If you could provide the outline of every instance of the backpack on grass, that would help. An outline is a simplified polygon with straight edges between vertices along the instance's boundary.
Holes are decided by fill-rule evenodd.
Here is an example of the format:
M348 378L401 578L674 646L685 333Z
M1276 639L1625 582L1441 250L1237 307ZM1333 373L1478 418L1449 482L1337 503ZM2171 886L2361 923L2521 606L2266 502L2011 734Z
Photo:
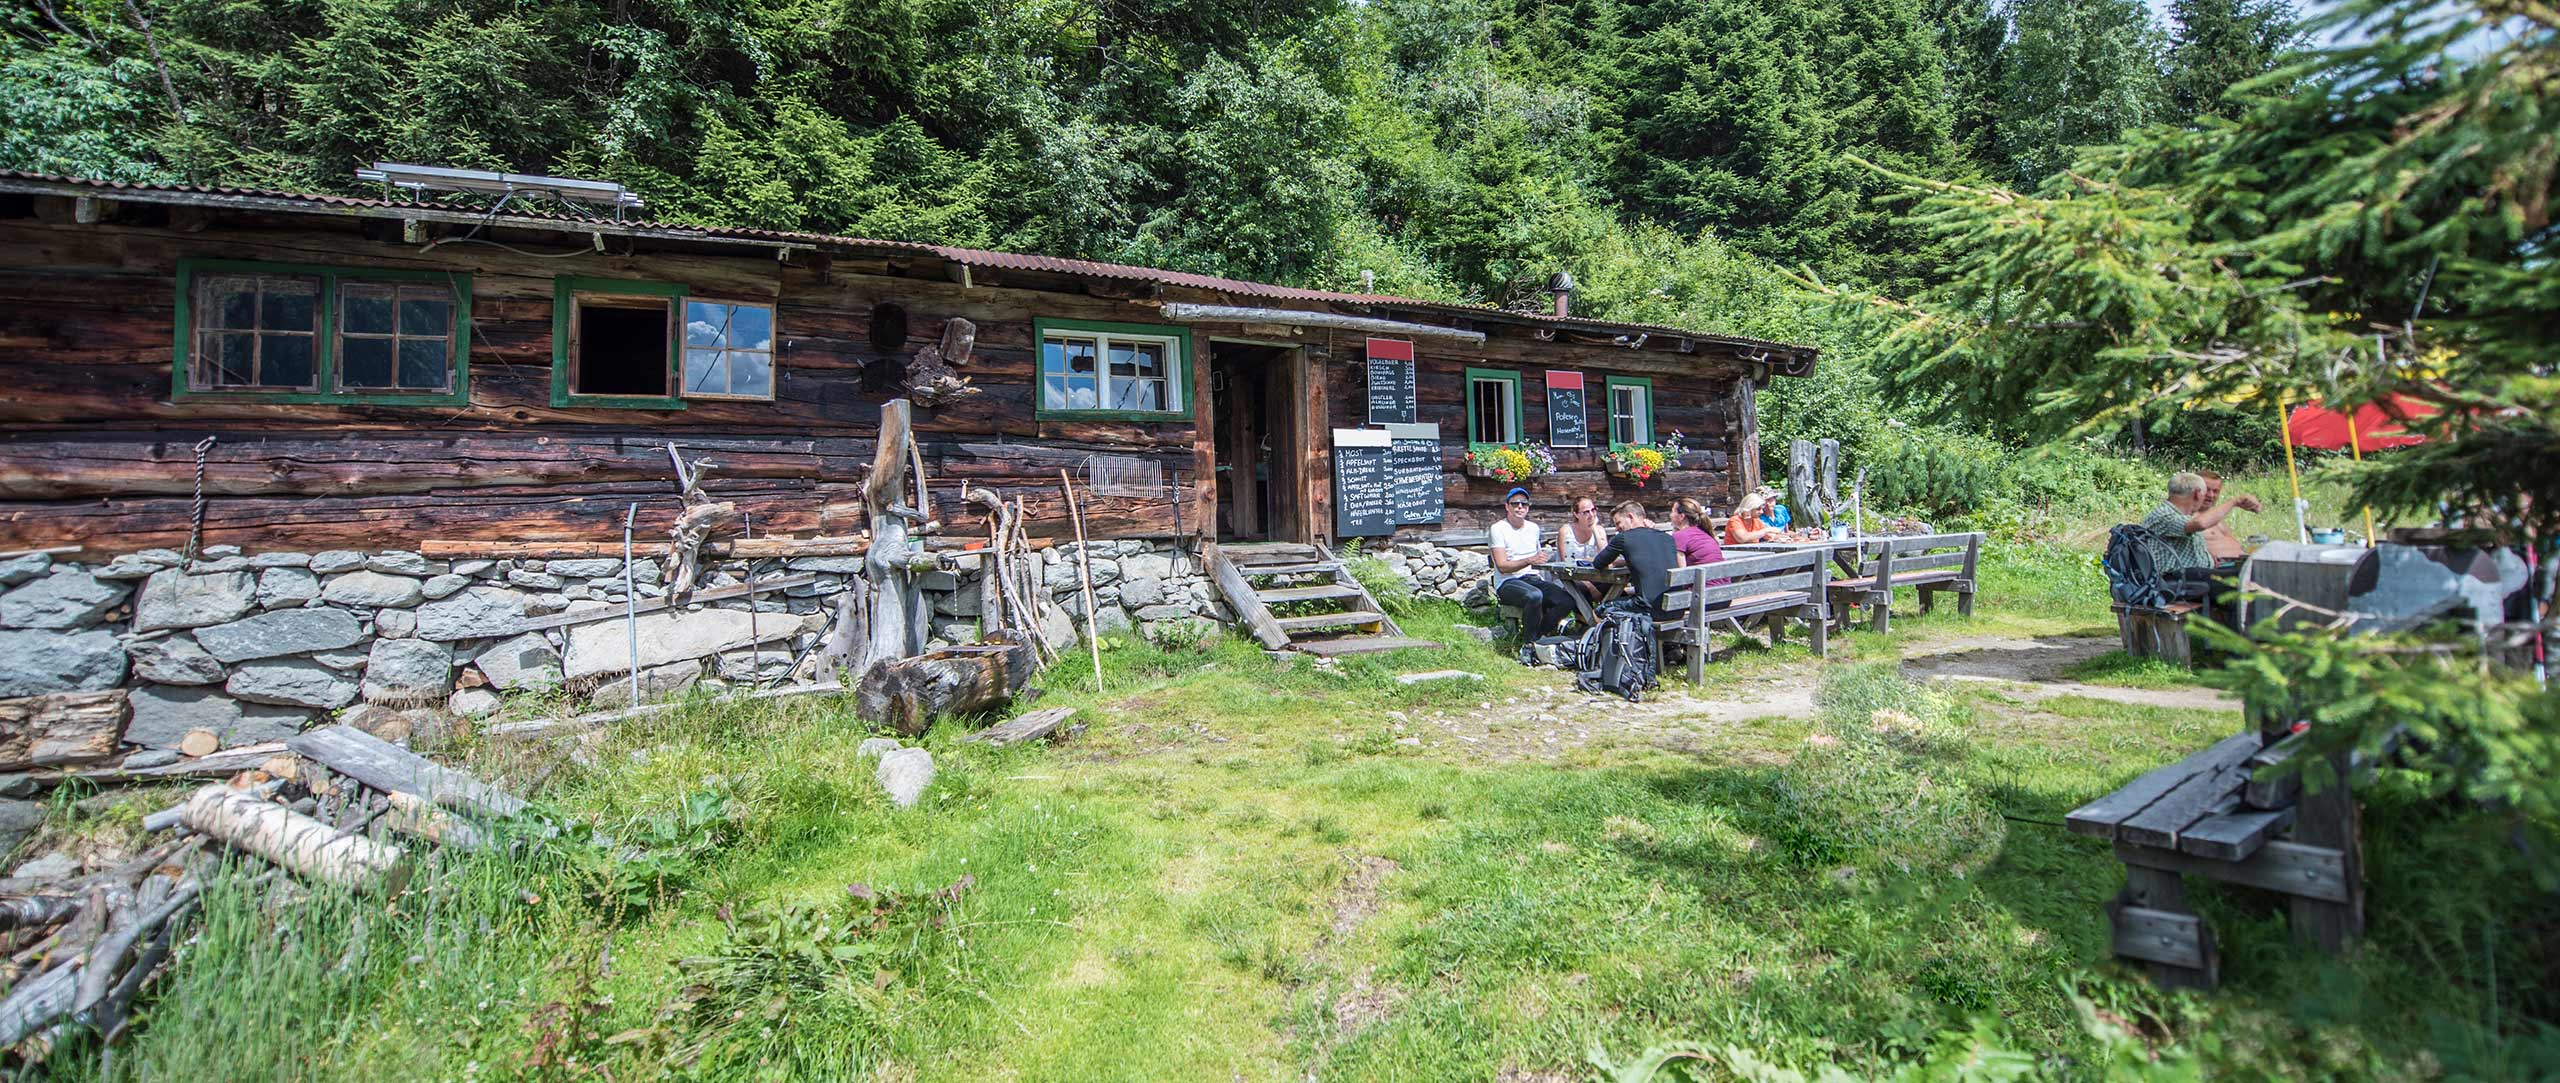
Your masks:
M1639 604L1603 609L1595 626L1586 632L1577 651L1576 684L1578 690L1623 696L1630 702L1640 702L1643 693L1659 684L1654 652L1654 621L1649 609Z

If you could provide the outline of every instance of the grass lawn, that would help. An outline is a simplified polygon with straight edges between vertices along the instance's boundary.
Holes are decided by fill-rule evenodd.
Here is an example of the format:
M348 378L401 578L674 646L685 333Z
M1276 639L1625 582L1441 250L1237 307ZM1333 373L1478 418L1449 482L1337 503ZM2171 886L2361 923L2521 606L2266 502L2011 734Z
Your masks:
M1044 704L1077 705L1084 732L1057 746L987 750L949 723L925 737L940 772L918 809L892 809L854 745L871 732L838 702L700 703L556 749L470 748L474 764L536 794L559 831L501 854L442 859L423 893L387 903L314 893L277 907L239 880L210 893L206 934L184 951L147 1018L103 1073L118 1079L1584 1080L1599 1077L1589 1060L1699 1042L1806 1069L1835 1064L1862 1077L1933 1065L1942 1078L2103 1078L2193 1069L2221 1078L2509 1079L2552 1068L2557 905L2533 888L2499 831L2385 780L2368 804L2372 940L2345 962L2296 951L2276 903L2242 890L2203 889L2201 904L2225 943L2227 989L2213 996L2160 994L2108 959L2101 908L2122 880L2105 848L2057 826L2070 807L2239 727L2236 712L2169 710L2061 694L2028 700L1985 685L1914 686L1889 663L1896 654L1959 638L2112 634L2085 553L1997 547L1979 617L1898 618L1892 636L1845 636L1826 665L1793 644L1716 669L1709 694L1814 696L1812 711L1590 702L1458 630L1454 608L1425 607L1403 623L1445 650L1287 664L1235 638L1202 650L1113 642L1100 691L1079 658L1052 671ZM2139 686L2192 680L2111 663L2081 679ZM67 1079L101 1072L93 1050L75 1041L58 1059ZM1451 667L1482 678L1402 687L1394 673ZM1728 1079L1729 1058L1675 1061L1670 1071Z

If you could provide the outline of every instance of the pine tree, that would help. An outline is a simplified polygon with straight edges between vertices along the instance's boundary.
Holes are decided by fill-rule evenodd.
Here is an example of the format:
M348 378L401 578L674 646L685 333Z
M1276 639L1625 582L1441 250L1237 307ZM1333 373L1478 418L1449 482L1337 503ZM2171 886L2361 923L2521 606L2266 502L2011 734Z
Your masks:
M2227 118L2239 115L2244 103L2224 99L2225 91L2240 82L2271 72L2281 54L2302 44L2300 26L2287 0L2177 0L2171 5L2172 41L2164 82L2169 104L2176 116L2195 117L2210 114Z
M2062 166L2077 146L2114 142L2126 131L2160 119L2164 108L2160 80L2161 36L2142 0L2018 0L2008 9L2015 30L2003 67L2003 108L1999 122L1999 145L2012 183L2032 183Z

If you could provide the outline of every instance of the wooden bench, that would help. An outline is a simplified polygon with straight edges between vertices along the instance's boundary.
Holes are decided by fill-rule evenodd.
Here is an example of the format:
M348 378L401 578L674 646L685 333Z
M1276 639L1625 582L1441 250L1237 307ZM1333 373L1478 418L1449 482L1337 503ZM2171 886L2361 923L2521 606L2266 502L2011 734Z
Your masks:
M1799 619L1808 626L1810 647L1817 656L1827 655L1829 561L1824 550L1808 549L1794 552L1757 553L1708 564L1673 569L1668 578L1656 625L1658 645L1665 653L1678 652L1685 656L1688 679L1692 684L1702 683L1710 648L1710 622L1732 621L1739 630L1741 620L1757 617L1764 623L1772 647L1780 642L1784 620ZM1731 579L1728 583L1705 585L1709 579Z
M1893 590L1908 587L1918 590L1922 616L1930 613L1937 591L1955 591L1960 615L1971 617L1982 536L1979 532L1875 538L1859 546L1857 576L1832 580L1828 588L1832 603L1845 622L1848 608L1863 605L1871 609L1873 630L1879 633L1889 632Z
M2192 666L2194 653L2187 627L2188 619L2201 610L2201 603L2183 600L2163 607L2111 604L2111 611L2117 616L2122 650L2135 658L2155 658L2182 666Z
M2165 987L2211 988L2219 981L2219 959L2213 935L2187 901L2184 876L2194 875L2275 891L2289 897L2296 934L2334 953L2363 931L2363 896L2357 819L2350 785L2331 785L2315 795L2304 791L2293 776L2264 780L2257 776L2296 753L2299 737L2269 744L2255 731L2234 736L2140 778L2068 814L2065 826L2074 833L2112 840L2114 855L2126 866L2127 886L2107 906L2115 955L2147 964L2152 980ZM2334 765L2340 779L2352 780L2355 767L2341 754Z

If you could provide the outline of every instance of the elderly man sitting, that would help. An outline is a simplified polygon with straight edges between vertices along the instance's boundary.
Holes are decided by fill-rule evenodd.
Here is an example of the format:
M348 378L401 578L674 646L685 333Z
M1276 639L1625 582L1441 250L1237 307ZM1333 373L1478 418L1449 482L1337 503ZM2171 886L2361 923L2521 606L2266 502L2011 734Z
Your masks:
M2257 499L2242 494L2215 506L2209 481L2194 472L2182 472L2169 479L2166 499L2143 518L2141 526L2150 537L2153 561L2166 586L2179 597L2202 601L2210 599L2216 562L2207 549L2204 533L2221 524L2234 508L2255 512L2261 509Z

